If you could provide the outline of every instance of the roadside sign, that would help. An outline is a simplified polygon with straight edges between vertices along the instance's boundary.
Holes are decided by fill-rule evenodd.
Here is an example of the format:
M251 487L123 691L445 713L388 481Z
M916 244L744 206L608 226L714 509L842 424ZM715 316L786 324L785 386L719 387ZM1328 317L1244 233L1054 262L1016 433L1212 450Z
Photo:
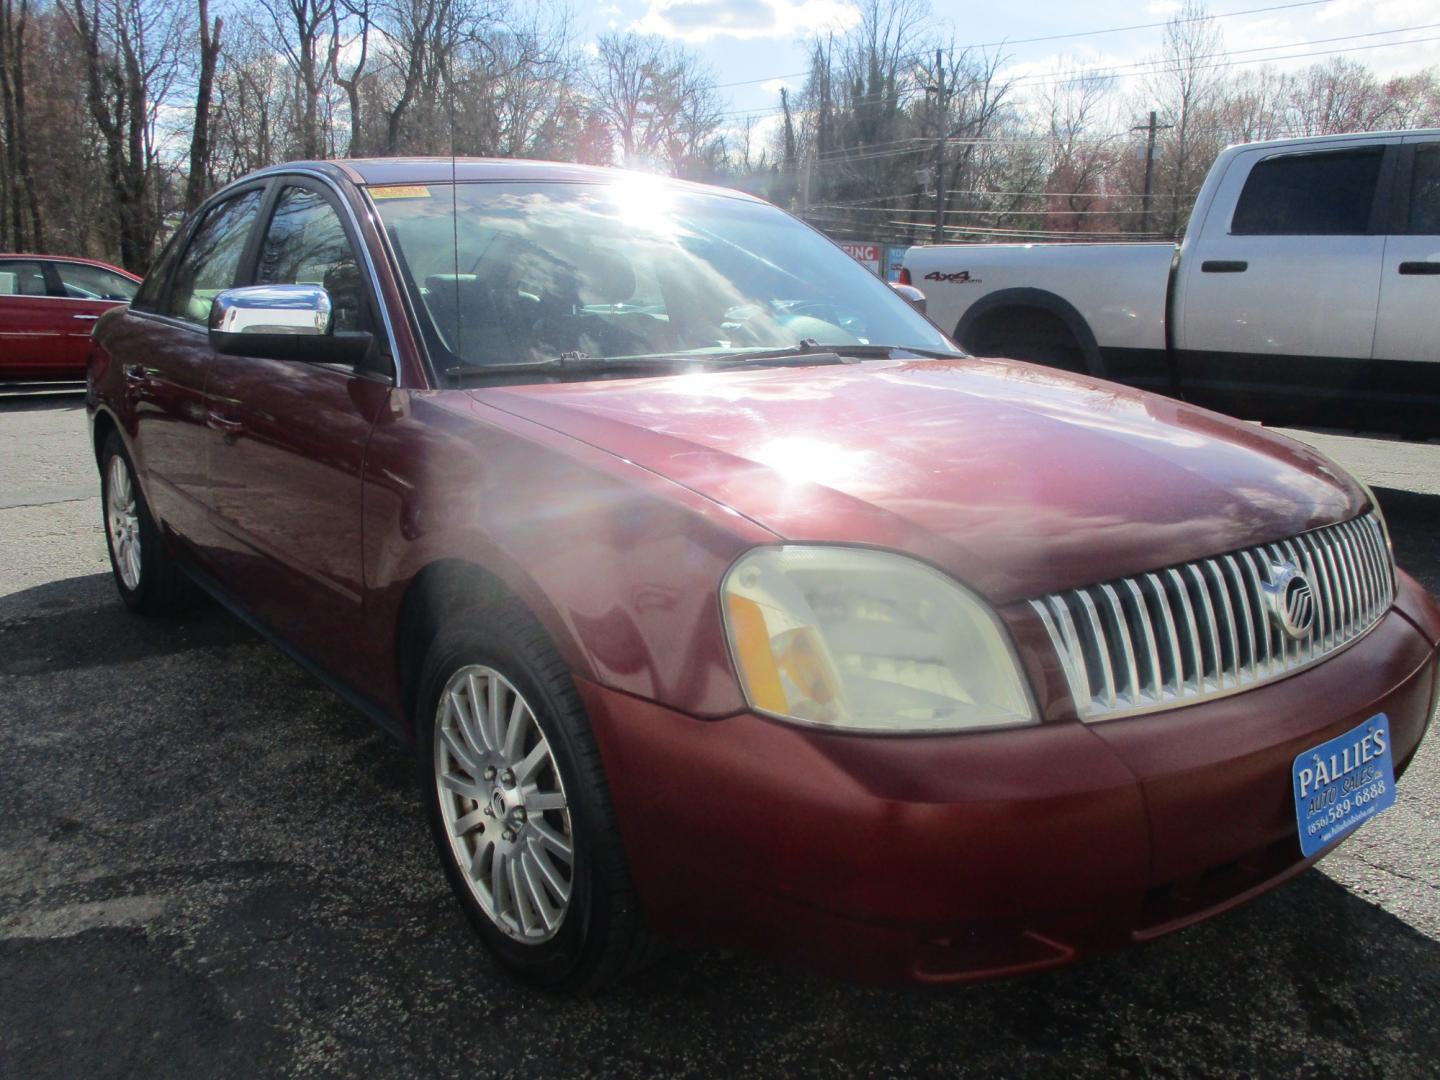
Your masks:
M885 257L885 249L882 245L870 243L850 242L840 242L839 246L851 257L862 264L873 273L883 278L885 271L884 263Z
M887 249L886 272L885 276L887 281L896 282L900 280L900 271L903 266L904 256L909 249L908 245L889 245Z

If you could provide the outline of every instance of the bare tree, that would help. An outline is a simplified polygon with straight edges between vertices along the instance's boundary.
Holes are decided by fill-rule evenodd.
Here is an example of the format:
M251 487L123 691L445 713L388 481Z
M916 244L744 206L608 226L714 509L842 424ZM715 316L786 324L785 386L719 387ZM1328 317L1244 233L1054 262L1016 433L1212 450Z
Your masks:
M295 145L299 156L312 159L326 156L330 142L321 124L321 104L330 70L330 53L327 40L333 24L337 0L257 0L268 14L278 37L278 44L290 67L295 82L298 128Z
M1079 73L1049 85L1040 96L1048 171L1044 189L1045 229L1077 232L1111 230L1117 223L1116 208L1108 204L1102 185L1114 162L1114 150L1119 137L1106 111L1112 80L1090 74ZM1105 219L1099 223L1087 219L1094 217Z
M1223 51L1223 35L1200 0L1187 0L1168 22L1155 73L1146 78L1146 91L1167 128L1161 143L1161 159L1156 175L1155 191L1165 195L1151 217L1160 230L1177 236L1188 217L1195 193L1221 147L1219 138L1217 109L1222 81L1216 64Z
M237 32L233 28L222 51L217 78L217 103L213 122L212 165L219 180L228 180L273 163L277 156L277 142L284 140L283 98L288 97L283 88L285 64L270 50L261 26L249 19L241 19Z
M28 0L0 0L0 107L3 111L4 154L0 164L0 241L13 250L45 250L44 223L30 156L29 118L26 105L26 61L28 53L27 36L30 14Z
M1289 110L1291 126L1300 134L1318 135L1378 129L1397 125L1399 117L1394 102L1370 69L1338 55L1324 63L1311 66L1290 79Z
M369 54L372 25L371 0L339 0L332 8L330 43L328 64L337 84L345 91L348 105L350 133L346 154L351 157L358 156L364 152L362 116L361 83L365 75ZM342 54L357 44L359 50L342 70ZM347 42L345 36L347 28L353 29L353 38Z
M215 73L221 47L223 19L217 15L212 24L209 20L208 0L198 0L199 64L184 207L187 211L195 209L206 195L210 184L210 116Z
M156 110L167 99L179 73L183 41L188 37L188 9L175 0L58 0L81 46L89 112L103 140L107 178L114 200L114 241L124 267L138 273L148 269L160 221L160 165L156 135Z
M719 125L719 109L715 98L713 77L700 67L699 61L685 49L668 47L656 39L631 33L603 35L597 41L598 54L589 73L588 86L594 110L614 133L626 164L647 164L668 159L672 164L686 159L713 134Z

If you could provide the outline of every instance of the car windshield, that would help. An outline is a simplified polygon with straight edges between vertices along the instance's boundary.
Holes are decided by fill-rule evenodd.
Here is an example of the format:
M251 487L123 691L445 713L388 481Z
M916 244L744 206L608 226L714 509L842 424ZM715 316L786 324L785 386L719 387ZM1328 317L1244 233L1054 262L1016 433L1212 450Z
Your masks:
M880 280L813 230L768 204L623 174L615 183L472 183L389 186L370 189L410 290L433 358L440 370L472 372L581 359L594 371L597 359L625 359L632 369L637 358L695 361L742 358L784 350L844 352L847 345L873 356L879 346L958 356L945 337Z

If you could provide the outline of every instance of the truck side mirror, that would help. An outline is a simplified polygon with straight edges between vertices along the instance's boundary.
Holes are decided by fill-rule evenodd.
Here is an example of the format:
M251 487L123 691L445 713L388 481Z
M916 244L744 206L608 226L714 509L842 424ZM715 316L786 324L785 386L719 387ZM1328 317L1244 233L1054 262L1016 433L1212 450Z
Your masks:
M926 313L926 298L924 293L914 286L897 282L889 282L890 287L918 312L923 315Z

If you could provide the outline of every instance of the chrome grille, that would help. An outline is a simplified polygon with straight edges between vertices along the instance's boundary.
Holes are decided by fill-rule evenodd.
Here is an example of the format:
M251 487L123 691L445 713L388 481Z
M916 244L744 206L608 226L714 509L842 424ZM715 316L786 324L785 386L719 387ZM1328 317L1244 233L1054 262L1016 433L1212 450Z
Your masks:
M1320 660L1369 631L1389 608L1395 593L1394 571L1383 526L1374 513L1289 539L1110 582L1075 589L1031 601L1055 646L1081 718L1098 720L1191 703L1271 681ZM1276 584L1276 568L1289 563L1304 573L1313 593L1313 624L1310 634L1298 640L1284 632L1271 610L1271 587Z

